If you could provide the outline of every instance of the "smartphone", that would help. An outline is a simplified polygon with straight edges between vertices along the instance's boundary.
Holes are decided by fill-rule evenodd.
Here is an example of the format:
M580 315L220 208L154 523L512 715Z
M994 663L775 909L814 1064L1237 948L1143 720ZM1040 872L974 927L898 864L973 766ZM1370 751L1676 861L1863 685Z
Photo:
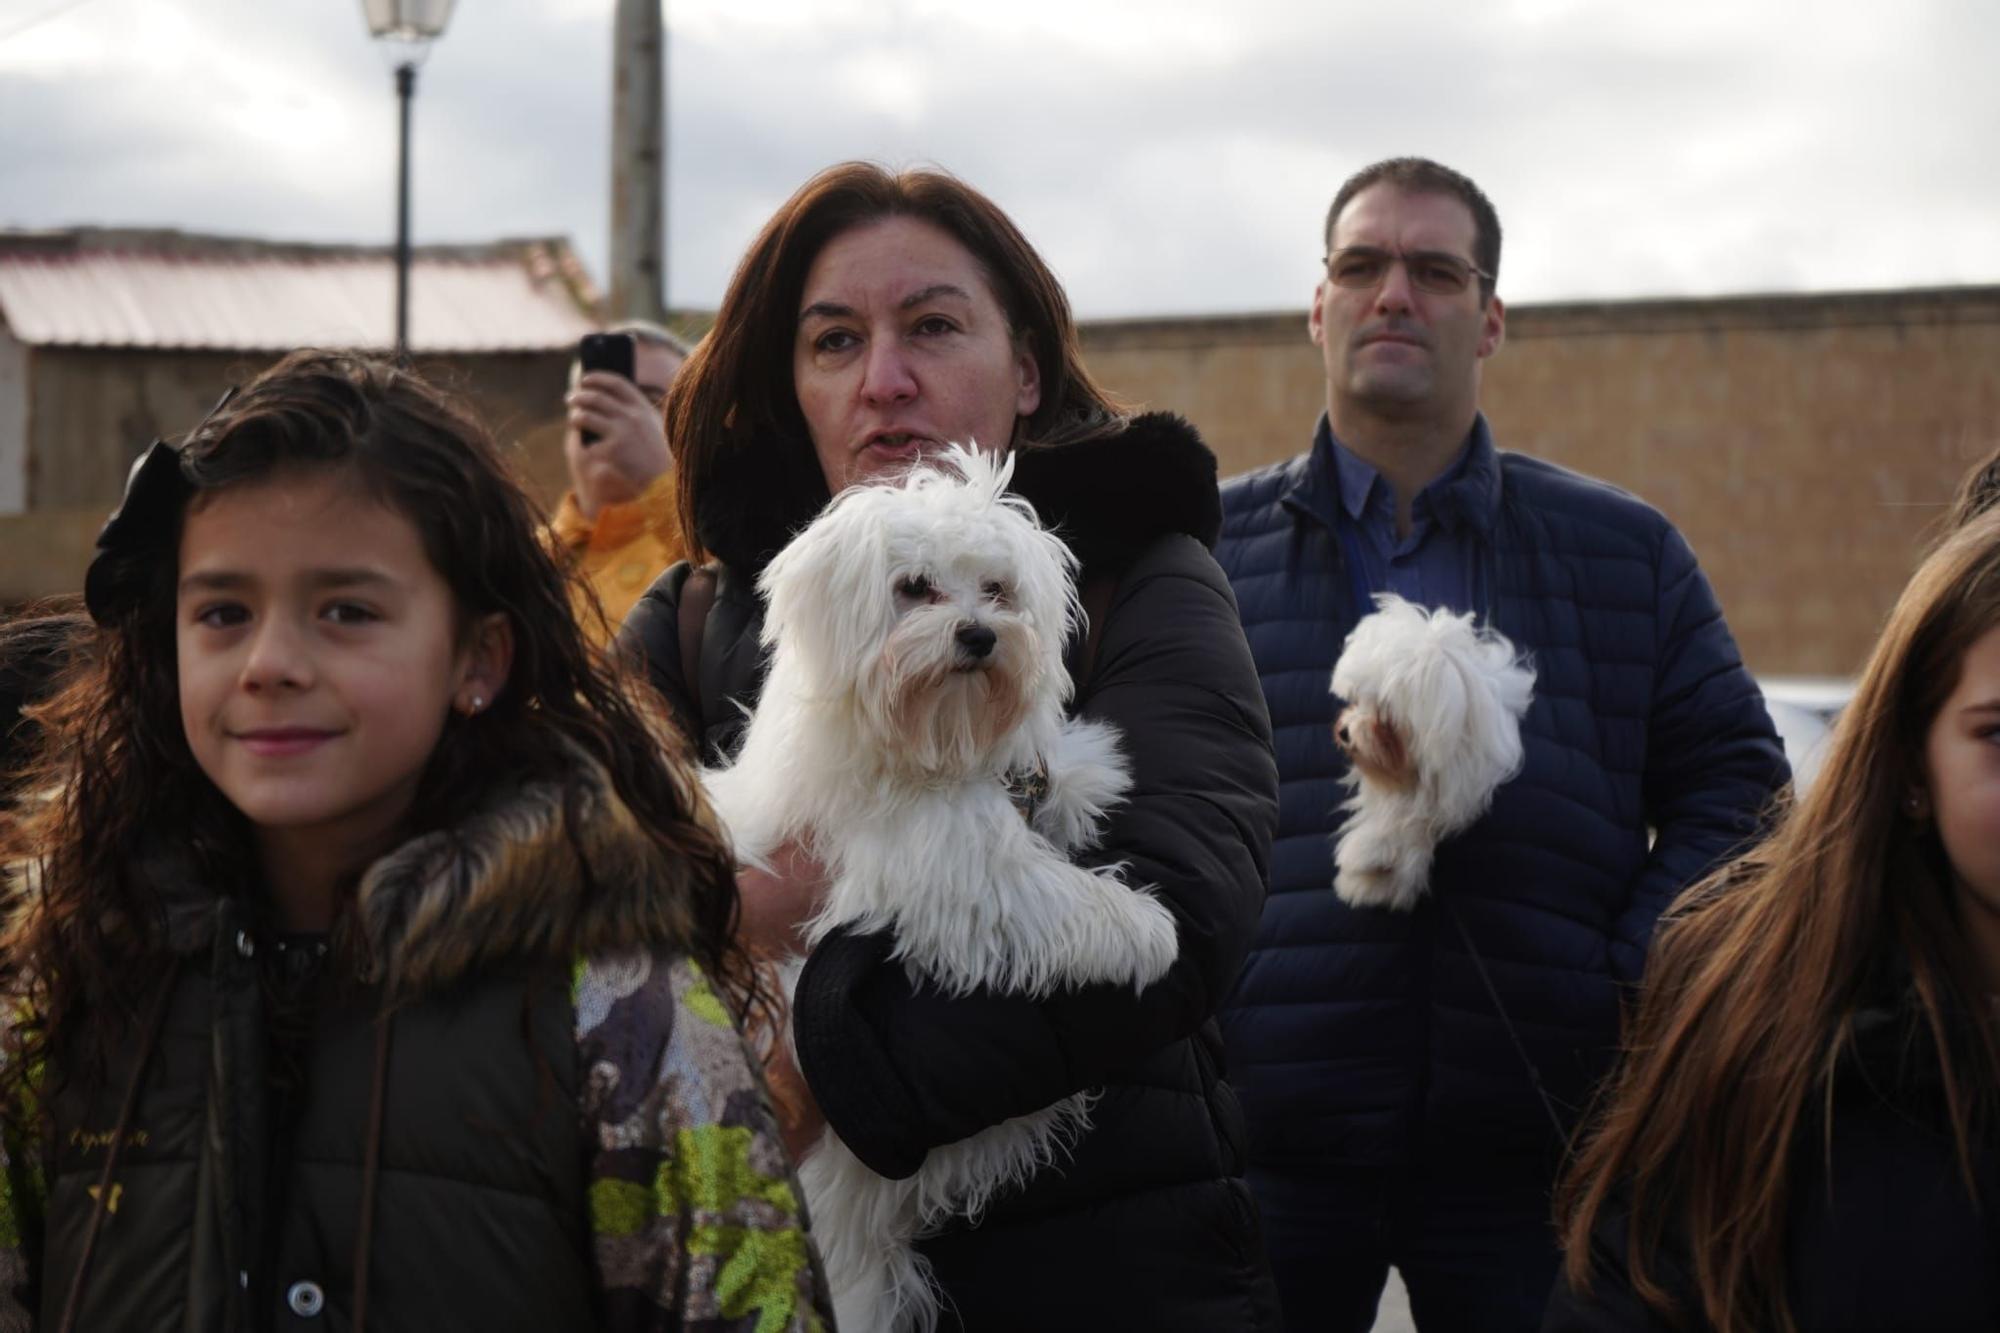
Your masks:
M579 343L578 360L582 371L608 371L632 380L635 374L635 343L631 334L598 332L584 335ZM582 431L581 443L586 446L595 443L598 437L595 432Z

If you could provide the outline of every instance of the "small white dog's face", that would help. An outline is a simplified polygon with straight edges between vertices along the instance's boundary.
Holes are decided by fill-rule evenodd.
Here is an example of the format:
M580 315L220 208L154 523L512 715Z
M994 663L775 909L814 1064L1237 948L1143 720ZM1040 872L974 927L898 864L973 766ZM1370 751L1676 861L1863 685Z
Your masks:
M1414 787L1420 774L1411 755L1401 725L1378 702L1349 703L1336 718L1334 729L1336 743L1352 764L1364 777L1385 788L1400 790Z
M925 771L969 771L1037 705L1061 706L1071 688L1061 655L1076 614L1072 557L1064 543L1040 527L1026 503L1003 492L1012 464L955 448L891 482L850 487L772 561L761 581L768 603L764 636L775 655L786 655L819 695L847 697L878 742Z

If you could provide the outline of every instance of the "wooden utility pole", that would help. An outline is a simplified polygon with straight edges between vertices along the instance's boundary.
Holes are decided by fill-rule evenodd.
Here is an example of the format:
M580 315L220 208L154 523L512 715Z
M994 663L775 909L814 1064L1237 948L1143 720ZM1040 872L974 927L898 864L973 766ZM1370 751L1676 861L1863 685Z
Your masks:
M612 171L609 318L663 321L666 313L665 212L666 157L664 0L617 0L613 34Z

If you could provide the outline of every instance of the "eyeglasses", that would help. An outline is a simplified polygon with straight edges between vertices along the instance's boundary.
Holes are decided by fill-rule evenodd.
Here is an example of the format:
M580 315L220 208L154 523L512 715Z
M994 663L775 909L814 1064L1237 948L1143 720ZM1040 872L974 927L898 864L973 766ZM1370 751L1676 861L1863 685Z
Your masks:
M1351 246L1334 250L1324 260L1330 280L1340 287L1353 290L1370 290L1383 283L1396 263L1403 263L1412 285L1421 291L1436 295L1456 295L1465 291L1475 276L1493 282L1493 275L1467 261L1444 252L1420 251L1404 254L1371 246Z

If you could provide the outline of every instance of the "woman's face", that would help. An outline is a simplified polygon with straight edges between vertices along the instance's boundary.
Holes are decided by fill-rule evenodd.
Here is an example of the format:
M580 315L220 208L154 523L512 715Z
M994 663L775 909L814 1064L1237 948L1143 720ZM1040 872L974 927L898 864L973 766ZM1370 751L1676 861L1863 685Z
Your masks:
M1008 448L1018 418L1033 412L1040 403L1039 371L1030 350L1013 336L1002 308L973 254L945 231L923 220L897 216L864 224L836 236L819 252L805 279L794 345L794 387L830 492L905 466L949 443L976 444L985 453Z
M1925 744L1926 799L1954 874L1968 935L1982 956L1990 976L2000 977L2000 626L1978 639L1967 652L1956 687L1932 723Z

